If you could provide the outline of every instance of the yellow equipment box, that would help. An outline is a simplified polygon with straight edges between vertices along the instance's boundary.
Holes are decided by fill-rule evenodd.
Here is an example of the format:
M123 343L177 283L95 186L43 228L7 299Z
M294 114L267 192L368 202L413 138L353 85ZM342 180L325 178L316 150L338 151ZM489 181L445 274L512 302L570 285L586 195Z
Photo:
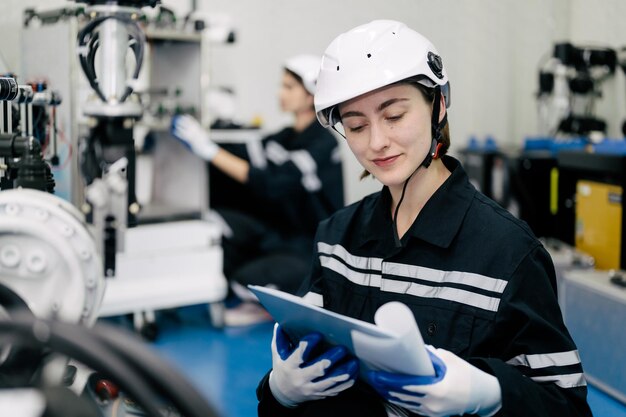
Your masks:
M576 216L575 245L577 249L594 257L597 269L620 269L622 225L622 187L614 185L584 180L579 180L576 186Z

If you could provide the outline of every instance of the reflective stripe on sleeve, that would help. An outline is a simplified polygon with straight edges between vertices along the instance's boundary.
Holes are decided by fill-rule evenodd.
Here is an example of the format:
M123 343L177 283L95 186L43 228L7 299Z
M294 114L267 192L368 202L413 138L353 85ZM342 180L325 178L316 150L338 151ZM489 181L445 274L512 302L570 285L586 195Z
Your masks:
M266 158L276 165L282 165L291 160L301 174L301 181L302 185L306 191L311 192L319 191L322 187L322 183L317 174L317 164L315 160L308 151L304 150L288 151L277 142L269 141L266 146Z
M261 169L265 168L267 165L267 161L263 149L261 141L251 141L246 143L246 148L250 161L251 165L256 168Z
M562 388L573 388L582 386L586 386L586 380L583 373L576 373L572 374L555 375L545 376L541 376L531 377L532 380L536 382L551 382Z
M320 190L322 185L321 181L317 175L317 165L310 153L304 150L290 152L291 159L296 167L302 172L302 184L307 191L312 192Z
M281 165L285 163L289 160L289 152L286 150L278 143L273 141L268 141L265 148L266 155L268 160L277 165Z
M537 369L554 366L564 366L580 364L580 356L578 350L574 350L570 351L541 354L529 354L531 355L521 354L507 361L506 363L515 366L526 366L533 369Z
M533 369L541 369L551 367L561 367L581 364L579 352L575 350L570 351L549 353L537 354L521 354L507 361L506 363L513 366L526 367ZM533 376L529 377L534 381L539 382L551 382L562 388L572 388L586 385L586 381L583 373L575 373L571 374L564 374Z

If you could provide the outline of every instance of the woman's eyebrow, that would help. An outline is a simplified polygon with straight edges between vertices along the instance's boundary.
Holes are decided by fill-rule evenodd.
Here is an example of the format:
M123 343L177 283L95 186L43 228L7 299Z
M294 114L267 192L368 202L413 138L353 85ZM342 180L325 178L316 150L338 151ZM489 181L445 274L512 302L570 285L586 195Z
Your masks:
M379 113L381 112L386 108L395 103L403 101L408 101L408 98L392 98L380 104L377 108L377 112ZM357 111L349 111L340 115L340 118L343 119L347 117L361 117L365 115L361 112Z
M381 112L382 111L386 108L395 103L403 101L408 101L408 98L392 98L380 104L377 109L377 112Z
M342 120L346 118L347 117L361 117L365 115L361 112L357 111L349 111L339 115Z

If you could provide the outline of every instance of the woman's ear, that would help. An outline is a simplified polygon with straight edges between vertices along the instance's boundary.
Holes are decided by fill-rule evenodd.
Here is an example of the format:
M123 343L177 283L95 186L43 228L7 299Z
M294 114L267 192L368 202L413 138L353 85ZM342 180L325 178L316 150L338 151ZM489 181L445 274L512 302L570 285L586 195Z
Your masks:
M439 109L440 107L439 116L439 122L441 122L445 116L447 111L445 101L444 95L442 94L440 94L440 104Z

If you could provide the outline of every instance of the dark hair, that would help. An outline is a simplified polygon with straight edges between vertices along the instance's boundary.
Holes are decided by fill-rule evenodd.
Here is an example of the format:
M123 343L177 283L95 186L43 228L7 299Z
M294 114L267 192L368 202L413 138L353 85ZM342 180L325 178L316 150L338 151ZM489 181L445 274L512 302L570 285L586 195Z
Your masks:
M435 98L435 89L427 87L420 83L414 78L408 78L410 79L403 80L394 84L409 84L417 88L421 93L425 100L433 105ZM441 130L441 141L440 139L441 146L438 153L438 158L440 158L446 154L450 146L450 138L449 123L447 121ZM371 174L365 169L361 174L360 179L364 179Z
M294 72L287 68L284 68L285 72L286 72L298 81L304 88L304 83L302 77Z
M291 76L303 87L307 94L312 95L305 86L303 80L301 76L292 71L287 68L284 68L284 71ZM314 105L313 103L312 105L312 109L315 110Z
M398 82L401 83L406 83L410 84L414 86L420 91L428 103L434 104L435 96L435 88L429 88L419 83L414 80L409 79L409 80ZM450 146L450 141L449 124L446 119L446 122L441 131L441 138L440 142L442 146L440 148L438 155L439 158L446 154Z

